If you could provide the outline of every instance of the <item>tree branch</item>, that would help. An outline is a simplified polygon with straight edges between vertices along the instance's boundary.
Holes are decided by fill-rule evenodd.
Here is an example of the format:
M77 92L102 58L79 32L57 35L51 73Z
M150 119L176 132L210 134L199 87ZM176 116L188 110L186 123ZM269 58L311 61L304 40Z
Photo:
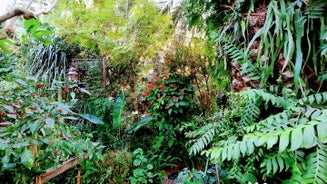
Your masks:
M0 23L2 23L11 18L16 17L14 16L19 16L24 14L24 12L19 9L15 9L14 11L9 12L6 14L2 16L0 16Z

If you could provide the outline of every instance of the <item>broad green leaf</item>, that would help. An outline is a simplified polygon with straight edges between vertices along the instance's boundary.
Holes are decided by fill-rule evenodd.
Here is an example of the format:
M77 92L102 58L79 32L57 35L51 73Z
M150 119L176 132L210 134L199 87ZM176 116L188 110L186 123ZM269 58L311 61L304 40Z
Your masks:
M291 137L291 146L290 150L292 150L292 151L297 149L301 147L299 146L301 146L303 141L302 126L301 128L297 127L293 132L292 130Z
M1 161L2 159L2 164L6 164L10 162L10 157L7 155L6 155L3 157L2 157Z
M14 112L14 107L13 107L9 105L4 105L3 107L9 111L10 112Z
M137 130L144 125L146 125L148 122L152 120L152 116L147 116L149 117L146 117L143 119L137 122L135 128L133 128L133 131L136 131Z
M277 172L279 167L276 159L278 158L276 157L272 159L273 173L274 174Z
M289 135L290 131L285 131L280 135L279 144L279 152L283 152L287 147L289 143Z
M149 170L153 169L153 165L152 164L148 164L147 167L148 171Z
M284 160L279 156L277 156L277 160L279 167L279 172L283 171L284 167L285 167L284 164Z
M30 128L31 133L35 133L35 132L39 127L41 125L39 121L35 121L37 122L31 123L29 126L29 130Z
M236 143L238 144L235 144L232 150L232 158L235 160L239 158L240 156L240 142Z
M24 81L20 79L18 79L15 81L24 86L25 86L28 84Z
M102 120L95 116L90 114L78 114L78 115L94 124L105 124Z
M34 161L34 157L33 156L32 151L26 148L25 149L21 156L21 163L26 167L29 169L31 169L33 165Z
M318 138L321 142L326 143L327 143L327 123L322 123L317 125L317 130Z
M224 148L222 150L222 155L221 160L224 161L227 157L227 150L228 149Z
M15 114L7 114L8 117L13 119L17 119L17 115Z
M301 12L298 8L295 12L295 17L294 15L295 21L295 29L296 33L295 36L295 40L296 46L295 44L296 52L295 62L294 71L294 83L296 87L298 87L301 79L300 76L301 69L302 67L303 57L301 41L304 34L304 25L306 21L306 19L305 18L301 16Z
M270 134L272 135L268 135L267 144L267 149L269 149L273 147L278 141L278 135L276 135Z
M16 163L5 163L7 164L3 164L2 169L3 170L11 169L16 167Z
M125 96L123 91L121 91L118 98L117 99L115 103L115 106L113 112L113 124L114 126L118 126L121 125L121 118L124 106L125 106Z
M0 150L6 150L7 147L8 149L8 144L4 143L5 142L0 141Z
M307 149L312 147L316 145L317 144L316 139L315 133L314 126L310 126L310 125L304 128L303 136L303 140L302 147L305 147Z
M252 140L247 140L246 142L248 150L248 154L252 154L254 150L254 146Z
M233 146L228 146L227 149L227 159L228 161L231 160L233 154L232 150L233 151L235 145L231 145Z
M27 141L22 141L24 142L19 142L12 145L13 148L21 148L29 146L29 142Z
M84 88L80 88L80 90L81 92L86 94L91 95L91 93L87 90Z
M243 156L247 155L246 154L247 149L246 142L244 141L242 141L240 145L240 150Z
M172 112L172 108L168 109L168 111L169 116Z
M54 126L55 120L52 118L47 118L46 121L46 123L49 127L54 128Z

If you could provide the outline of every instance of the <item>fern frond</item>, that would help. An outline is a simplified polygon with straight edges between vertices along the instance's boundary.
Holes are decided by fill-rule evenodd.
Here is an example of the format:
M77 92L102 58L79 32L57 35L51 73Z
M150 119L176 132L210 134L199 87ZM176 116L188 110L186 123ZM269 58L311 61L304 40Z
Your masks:
M281 130L286 129L291 125L293 124L293 121L290 121L289 115L293 114L297 112L286 110L284 111L274 115L272 115L265 119L255 124L244 128L248 133L256 131L261 131L266 133L272 131L277 130Z
M327 143L327 133L323 128L327 128L327 113L325 109L319 116L315 118L311 118L312 120L302 124L292 126L282 130L279 129L275 130L271 127L270 129L275 131L267 132L259 132L249 133L243 136L243 141L237 141L233 144L227 146L221 147L215 147L210 149L202 152L213 160L219 160L223 161L226 160L237 159L241 157L242 154L244 156L252 154L257 147L266 147L266 149L270 149L275 146L279 143L279 152L283 152L287 149L294 151L303 148L307 149L316 146L319 141L323 143ZM292 118L294 120L298 118Z
M303 181L304 179L305 183L309 183L320 184L327 183L327 146L321 144L316 147L316 151L313 152L307 156L306 160L307 160L305 172L303 176Z
M252 125L259 116L260 114L260 110L256 103L252 100L250 100L245 107L245 109L241 117L241 119L240 123L241 127L249 126Z
M217 128L219 128L223 123L223 121L218 121L220 122L211 123L207 124L196 130L185 133L185 136L188 138L193 138L193 140L189 141L193 144L191 145L189 154L191 155L195 155L199 153L207 146L211 143L213 139L217 132ZM208 118L210 119L214 118L215 120L216 116L212 116L214 117Z
M311 95L305 97L300 99L297 103L301 106L312 105L323 105L327 104L327 92L321 92L323 93L318 93Z
M191 146L189 154L192 155L196 155L202 151L205 147L209 145L213 139L216 133L216 130L214 128L205 132L201 137L196 140L195 141L193 145Z
M264 160L260 163L261 173L267 176L272 175L273 175L278 172L288 171L292 165L293 165L297 156L301 156L302 154L297 151L295 152L291 151L293 152L284 152L276 154L276 153L270 154L272 155L265 156Z
M255 90L251 90L243 92L241 92L245 95L247 95L250 99L254 100L258 98L258 97L262 99L265 103L265 104L267 108L268 103L271 102L271 104L277 107L289 108L291 106L291 102L290 100L280 96L275 95L270 93L265 90L261 89L253 89Z

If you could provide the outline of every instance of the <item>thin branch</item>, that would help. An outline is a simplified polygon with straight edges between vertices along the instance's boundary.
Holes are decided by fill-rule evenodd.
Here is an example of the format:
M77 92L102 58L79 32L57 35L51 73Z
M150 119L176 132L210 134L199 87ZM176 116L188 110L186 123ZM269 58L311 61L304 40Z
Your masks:
M24 14L24 11L23 11L19 9L15 9L14 11L9 12L6 14L2 16L0 16L0 23L5 22L7 20L16 16L19 16Z

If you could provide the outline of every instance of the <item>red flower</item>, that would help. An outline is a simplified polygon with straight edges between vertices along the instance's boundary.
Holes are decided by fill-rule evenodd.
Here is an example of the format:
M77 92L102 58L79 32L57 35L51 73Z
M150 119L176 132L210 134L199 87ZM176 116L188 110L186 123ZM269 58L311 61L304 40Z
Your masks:
M159 99L162 97L159 95L156 97Z
M30 110L36 110L36 107L32 106L31 108L30 106Z
M155 73L152 75L153 79L158 79L159 78L158 74Z
M174 96L173 97L173 101L177 102L178 101L178 97Z
M190 96L189 100L193 100Z
M54 150L54 155L58 155L60 153L56 150Z
M172 89L173 88L176 88L176 84L171 84Z
M185 94L184 90L180 90L180 94L183 95Z
M78 134L78 132L76 130L74 133L74 136L77 136Z
M2 124L3 127L7 127L9 125L7 124Z
M30 95L33 97L35 97L35 94L33 93Z
M152 90L156 87L153 85L148 83L147 86L147 88L150 90Z
M164 91L166 88L166 86L162 86L161 89L161 91Z
M163 78L166 79L169 77L168 71L164 70L166 71L163 71Z
M204 99L201 101L205 104L207 104L209 102L205 99Z
M169 59L165 58L164 61L166 64L170 64L171 61Z
M63 90L66 94L67 92L68 94L69 90L68 88L64 88Z
M62 111L62 109L58 109L58 112L61 113Z
M143 96L147 97L149 95L149 91L143 91L142 94Z
M196 82L194 82L193 85L194 87L198 87L198 83Z
M63 135L64 134L60 133L60 137L63 137Z
M44 97L45 95L44 94L40 94L40 97Z
M42 88L43 86L43 84L41 83L37 83L36 86L38 88Z
M67 115L70 115L72 113L69 111L68 110Z

